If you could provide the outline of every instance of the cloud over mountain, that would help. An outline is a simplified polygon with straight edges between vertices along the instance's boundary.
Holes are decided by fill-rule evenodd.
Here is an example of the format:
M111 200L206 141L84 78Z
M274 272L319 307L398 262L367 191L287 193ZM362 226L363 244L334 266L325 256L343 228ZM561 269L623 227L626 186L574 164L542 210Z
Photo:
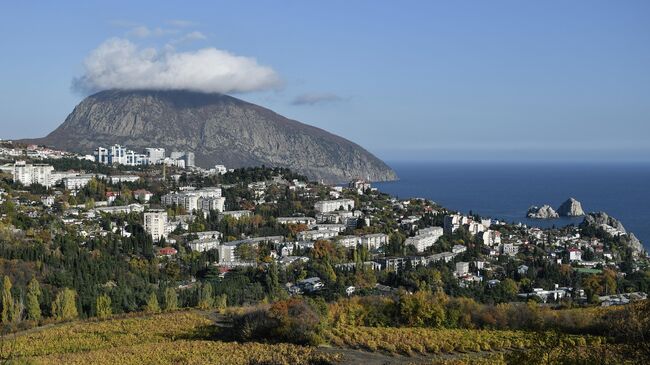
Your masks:
M280 86L280 77L271 67L258 64L254 58L235 55L227 51L211 48L205 48L194 51L179 52L171 47L166 47L161 50L154 48L141 48L130 40L119 38L111 38L92 51L84 61L84 74L73 80L73 88L83 93L90 93L101 90L111 89L184 90L224 93L241 93L271 89Z

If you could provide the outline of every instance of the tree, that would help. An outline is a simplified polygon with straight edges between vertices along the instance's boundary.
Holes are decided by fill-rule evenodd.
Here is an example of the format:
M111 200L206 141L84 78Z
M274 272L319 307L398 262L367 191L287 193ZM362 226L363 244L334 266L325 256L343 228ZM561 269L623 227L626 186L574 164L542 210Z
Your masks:
M208 309L212 308L214 304L214 300L212 286L208 281L201 289L201 293L200 298L198 305L199 309Z
M500 288L504 298L500 298L505 301L509 301L514 299L519 291L517 283L513 280L509 278L504 279L501 283L500 281L499 288Z
M11 321L15 323L19 322L23 317L24 312L25 308L22 298L16 298L14 301L13 308L13 312L11 316Z
M160 308L157 296L155 292L152 292L149 297L146 303L145 311L151 313L156 313L160 312Z
M14 310L14 302L11 291L12 285L11 281L9 277L5 275L3 281L2 306L2 314L1 318L3 323L8 323L11 321Z
M59 320L68 320L76 318L78 315L76 304L76 300L77 294L75 290L67 288L65 288L58 293L55 299L52 303L51 309L54 317Z
M42 293L40 287L38 280L34 276L28 284L26 297L27 315L29 320L39 321L41 318L40 297Z
M222 311L226 309L227 307L227 301L228 297L226 293L220 295L215 298L215 307L220 311Z
M106 318L112 315L111 298L106 294L102 294L96 298L96 311L97 317L102 318Z
M166 288L164 296L165 300L165 309L169 311L178 309L178 299L176 291L172 288Z

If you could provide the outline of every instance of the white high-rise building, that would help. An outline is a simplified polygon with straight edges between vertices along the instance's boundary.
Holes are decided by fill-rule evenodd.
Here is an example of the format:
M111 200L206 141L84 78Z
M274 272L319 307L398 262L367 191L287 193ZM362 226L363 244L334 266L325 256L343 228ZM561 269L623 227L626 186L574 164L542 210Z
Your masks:
M157 242L164 238L168 237L167 236L166 228L167 224L167 212L164 210L152 210L144 213L144 230L151 235L153 240Z
M169 157L173 160L183 160L185 164L185 167L194 167L195 165L195 156L193 152L185 151L173 151Z
M21 183L26 186L30 186L33 184L39 184L49 188L52 184L52 173L54 170L53 166L42 164L28 164L24 161L17 161L14 163L13 174L13 180Z
M96 148L94 153L95 161L102 164L110 164L110 154L109 150L103 147L99 147L97 148Z
M111 147L110 162L112 164L121 164L125 165L127 163L126 154L127 156L127 151L125 147L116 144Z
M126 165L131 166L138 166L145 165L148 163L148 159L147 155L143 154L139 154L129 149L126 153Z
M147 155L149 164L157 164L162 163L165 158L165 149L163 148L146 148L145 151L146 156Z

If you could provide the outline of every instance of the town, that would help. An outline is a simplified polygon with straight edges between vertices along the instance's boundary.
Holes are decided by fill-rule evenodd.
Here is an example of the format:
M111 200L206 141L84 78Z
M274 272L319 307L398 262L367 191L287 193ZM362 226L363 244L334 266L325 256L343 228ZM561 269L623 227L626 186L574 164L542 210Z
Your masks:
M220 164L208 170L195 167L192 152L174 152L167 158L162 148L151 148L139 155L121 146L97 147L94 156L85 156L34 146L20 146L4 141L1 149L0 228L1 254L7 268L18 269L16 262L31 262L45 252L73 251L85 259L115 266L112 273L106 267L70 272L69 259L38 259L51 266L40 278L43 289L55 294L62 286L76 289L84 316L92 316L97 287L113 287L123 304L118 310L128 312L146 305L147 293L165 288L178 292L181 304L190 306L200 301L200 289L207 279L215 283L213 296L222 295L230 306L295 295L320 296L327 300L358 295L393 295L398 291L441 290L449 295L469 297L484 303L531 301L554 306L619 305L647 298L648 256L626 245L627 233L595 214L596 223L547 230L453 211L425 199L398 199L382 193L361 178L346 185L328 185L313 182L284 168L227 169Z

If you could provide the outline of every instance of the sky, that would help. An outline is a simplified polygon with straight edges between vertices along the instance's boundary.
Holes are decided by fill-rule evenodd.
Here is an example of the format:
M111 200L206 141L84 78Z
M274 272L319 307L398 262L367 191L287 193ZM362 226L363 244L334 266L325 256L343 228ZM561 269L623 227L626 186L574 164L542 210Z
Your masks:
M55 129L87 94L106 88L184 88L207 92L222 92L269 108L290 118L311 124L352 140L387 161L412 160L650 161L650 1L561 1L374 1L132 1L0 2L0 138L12 139L43 136Z

